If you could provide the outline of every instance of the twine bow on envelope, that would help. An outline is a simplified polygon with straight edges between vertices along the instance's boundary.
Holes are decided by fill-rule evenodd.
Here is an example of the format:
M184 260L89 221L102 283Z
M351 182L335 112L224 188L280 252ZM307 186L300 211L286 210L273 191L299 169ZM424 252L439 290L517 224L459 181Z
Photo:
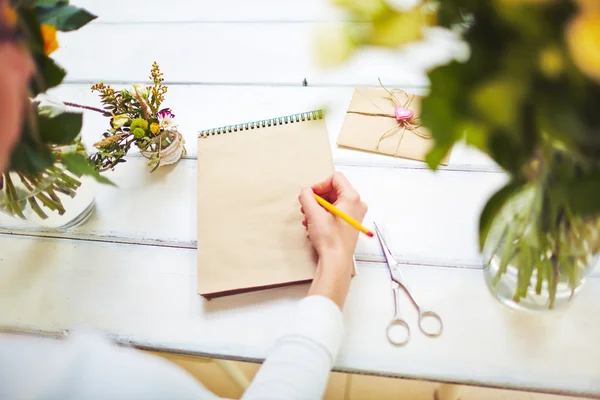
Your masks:
M399 133L399 137L394 156L398 155L404 136L407 131L423 139L432 139L431 135L420 130L421 126L419 121L419 117L415 117L415 112L410 108L415 96L409 95L404 91L399 89L388 90L379 79L380 86L389 94L389 99L394 107L392 111L386 112L378 105L373 102L369 96L362 94L360 89L355 90L359 93L381 112L370 112L351 110L346 111L349 114L355 114L380 117L396 118L397 124L380 135L375 148L378 150L383 140L387 138L392 137ZM404 102L399 99L400 95L407 98Z

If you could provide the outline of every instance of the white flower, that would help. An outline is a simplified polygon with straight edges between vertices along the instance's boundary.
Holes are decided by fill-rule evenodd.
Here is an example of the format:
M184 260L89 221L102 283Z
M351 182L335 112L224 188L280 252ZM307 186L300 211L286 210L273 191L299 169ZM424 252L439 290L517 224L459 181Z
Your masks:
M141 96L145 99L148 99L150 95L150 92L148 88L142 84L134 84L132 85L133 89L133 92Z
M161 129L162 130L173 132L177 131L177 125L174 121L173 116L170 114L159 115L161 114L158 115L158 122Z

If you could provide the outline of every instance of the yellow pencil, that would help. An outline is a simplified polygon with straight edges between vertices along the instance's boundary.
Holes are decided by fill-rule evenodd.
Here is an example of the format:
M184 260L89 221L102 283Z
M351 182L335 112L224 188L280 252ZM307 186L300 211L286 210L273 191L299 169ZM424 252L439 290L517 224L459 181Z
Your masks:
M318 195L314 194L315 198L320 205L336 216L340 218L356 229L370 237L374 236L372 232L363 226L357 221Z

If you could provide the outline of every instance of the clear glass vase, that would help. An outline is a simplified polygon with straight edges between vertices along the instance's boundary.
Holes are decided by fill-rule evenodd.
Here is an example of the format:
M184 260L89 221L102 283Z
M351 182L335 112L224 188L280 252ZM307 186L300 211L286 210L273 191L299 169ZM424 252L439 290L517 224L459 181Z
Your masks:
M63 169L60 164L56 164L51 169L39 174L6 173L0 176L1 183L0 196L0 210L3 214L0 218L0 227L7 229L27 229L44 228L44 230L62 230L69 229L82 224L89 219L95 209L95 187L96 183L92 177L78 177Z
M515 309L531 311L542 311L559 309L569 304L581 289L598 260L600 233L597 221L585 220L575 217L550 229L547 233L540 235L538 227L538 214L533 206L536 202L536 191L531 188L509 202L495 220L486 241L483 254L484 258L484 277L492 294L505 305Z

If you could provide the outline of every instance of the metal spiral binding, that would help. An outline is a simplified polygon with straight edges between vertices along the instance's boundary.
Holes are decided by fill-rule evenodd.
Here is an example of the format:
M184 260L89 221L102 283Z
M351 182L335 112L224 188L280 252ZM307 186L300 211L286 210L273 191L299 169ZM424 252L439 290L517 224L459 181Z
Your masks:
M198 138L207 138L211 136L220 135L233 132L256 129L299 122L303 121L323 119L323 110L316 110L287 116L262 120L246 123L225 126L211 129L203 130L198 133Z

